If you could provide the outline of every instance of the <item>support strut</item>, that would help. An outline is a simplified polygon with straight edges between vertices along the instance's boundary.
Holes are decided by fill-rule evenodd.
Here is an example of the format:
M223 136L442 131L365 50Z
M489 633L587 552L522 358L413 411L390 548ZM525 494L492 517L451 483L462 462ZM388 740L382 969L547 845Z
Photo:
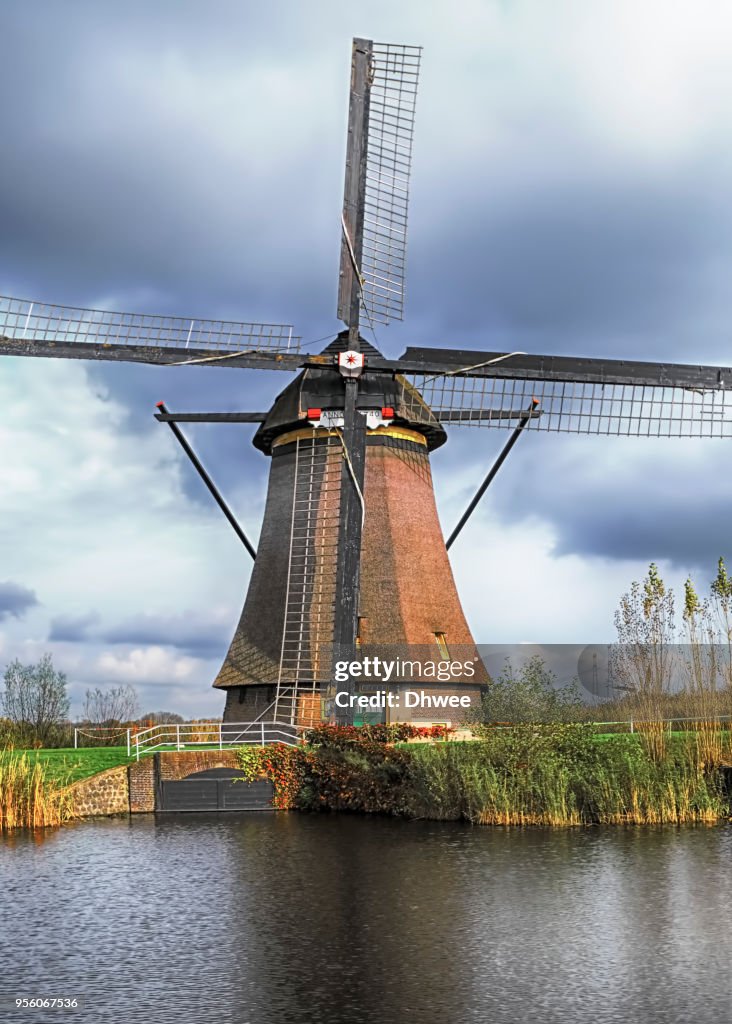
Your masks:
M358 627L358 601L360 589L360 563L364 515L363 498L366 439L366 418L355 409L359 380L345 378L345 393L344 424L342 435L344 449L341 482L341 509L339 535L334 632L334 646L339 659L351 660L355 656ZM336 717L339 724L353 724L354 710L349 707L338 709ZM353 683L349 682L340 688L352 693Z
M464 527L483 495L512 449L532 416L537 411L538 399L534 398L529 407L525 412L496 460L471 501L466 510L446 542L446 548L449 549Z
M209 491L252 558L256 559L256 550L251 543L193 450L174 419L167 418L165 420L191 462ZM156 405L162 415L168 418L170 414L162 401Z

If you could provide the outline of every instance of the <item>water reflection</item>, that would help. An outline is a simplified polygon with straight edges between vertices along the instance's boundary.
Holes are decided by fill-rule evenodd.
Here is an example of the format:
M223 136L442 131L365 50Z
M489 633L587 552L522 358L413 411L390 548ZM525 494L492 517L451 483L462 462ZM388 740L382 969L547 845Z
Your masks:
M725 973L732 949L732 912L725 901L732 840L729 828L517 830L355 817L251 814L214 817L184 815L101 820L38 834L19 833L0 843L0 927L5 995L80 995L86 1004L78 1011L5 1012L3 1020L145 1021L246 1022L507 1022L724 1022L730 1015Z

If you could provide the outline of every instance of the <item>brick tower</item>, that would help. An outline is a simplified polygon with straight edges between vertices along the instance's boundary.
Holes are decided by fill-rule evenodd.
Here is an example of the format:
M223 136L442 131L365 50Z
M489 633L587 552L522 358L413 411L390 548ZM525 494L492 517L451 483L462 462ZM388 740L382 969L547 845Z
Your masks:
M258 550L242 614L228 653L213 685L226 691L225 722L247 722L286 717L302 725L321 720L322 690L331 677L341 476L344 451L339 429L328 426L343 405L343 382L335 369L305 369L278 397L254 438L254 446L272 458L267 498ZM404 658L458 659L477 654L458 596L438 519L428 454L446 441L446 432L405 378L371 374L366 370L359 382L358 408L367 414L358 642L364 650L387 651ZM419 709L387 713L392 720L459 721L457 710L436 712ZM468 694L476 702L485 676L479 662L470 684L426 691ZM324 350L334 356L348 347L346 331ZM366 359L381 354L366 341L360 341Z

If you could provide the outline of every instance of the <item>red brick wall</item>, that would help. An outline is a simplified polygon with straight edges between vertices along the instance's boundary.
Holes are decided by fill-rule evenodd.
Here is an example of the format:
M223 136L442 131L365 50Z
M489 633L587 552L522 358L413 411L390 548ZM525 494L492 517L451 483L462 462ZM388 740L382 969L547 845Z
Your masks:
M367 444L364 483L366 510L362 552L360 609L362 645L397 645L403 648L422 647L421 657L442 660L434 634L444 632L451 659L464 661L475 655L474 642L460 603L437 513L427 448L412 441L372 436ZM284 452L273 457L263 531L245 607L232 644L214 685L238 688L226 701L225 721L248 721L252 716L249 703L254 693L239 705L238 687L259 681L272 683L277 679L286 591L288 538L291 524L294 471L293 454ZM338 488L324 488L320 496L319 516L326 518L337 500ZM318 703L298 708L300 720L320 717ZM404 650L404 657L418 657L417 652ZM317 633L313 620L310 633Z
M128 766L129 788L129 800L131 813L146 812L152 812L155 808L155 776L153 758L148 756Z
M437 511L427 453L404 451L385 446L367 448L365 484L366 506L361 574L362 642L366 644L422 645L440 659L434 633L445 633L448 647L463 647L472 650L474 641L462 609L446 549Z
M155 760L159 779L165 781L182 779L193 773L219 767L240 768L237 752L230 750L202 750L197 751L163 752L153 755Z

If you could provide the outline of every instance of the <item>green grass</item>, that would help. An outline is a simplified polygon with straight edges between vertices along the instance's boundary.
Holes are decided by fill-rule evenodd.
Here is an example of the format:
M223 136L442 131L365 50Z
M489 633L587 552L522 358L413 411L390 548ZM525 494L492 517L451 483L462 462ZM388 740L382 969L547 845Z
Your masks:
M126 746L85 748L52 748L26 751L32 764L41 763L46 769L46 777L62 784L71 783L115 767L133 762L135 757L133 745L131 758L127 756ZM202 744L183 748L185 750L197 750L218 749L218 744ZM169 744L155 749L173 751L177 749L175 744Z
M39 763L45 768L46 777L62 784L74 782L114 767L129 763L126 747L75 748L27 750L26 752L32 764Z

